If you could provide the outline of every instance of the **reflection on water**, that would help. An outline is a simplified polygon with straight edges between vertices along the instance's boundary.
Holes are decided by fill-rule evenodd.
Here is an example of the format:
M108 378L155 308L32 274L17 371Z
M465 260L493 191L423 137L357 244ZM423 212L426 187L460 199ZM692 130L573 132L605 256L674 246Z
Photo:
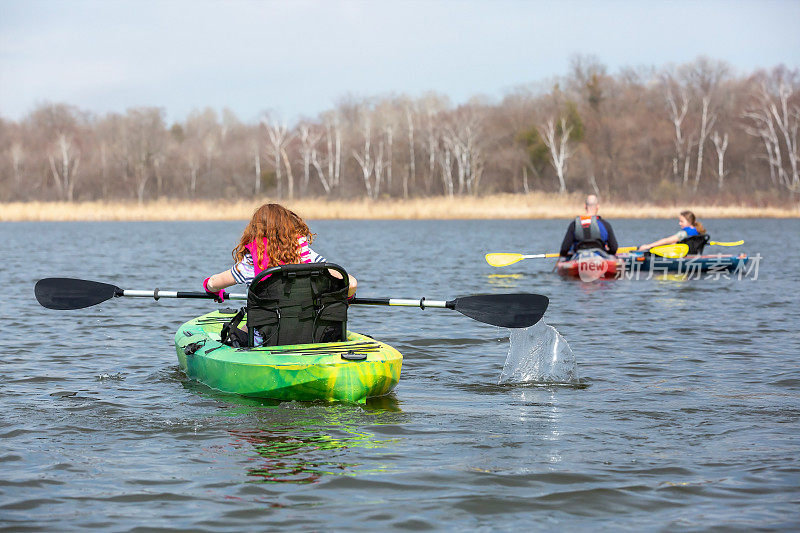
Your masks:
M247 469L248 475L257 478L257 482L274 483L314 483L326 475L344 475L350 469L358 467L359 463L338 462L323 459L332 455L334 450L359 446L361 440L368 440L370 435L357 433L353 438L337 439L325 434L311 435L302 435L295 432L288 434L261 429L245 431L229 431L234 438L233 446L239 448L244 444L249 444L261 458L256 466Z
M396 397L392 394L368 399L364 406L355 406L351 404L314 402L284 402L259 398L248 398L216 391L196 382L185 380L184 386L207 398L219 401L220 415L237 419L253 420L253 427L229 429L233 448L247 452L252 449L258 456L247 460L253 464L247 467L247 475L252 478L251 482L308 484L317 482L325 476L355 475L385 471L385 467L376 467L374 462L366 469L362 463L343 459L357 457L351 450L383 448L399 439L380 439L365 427L399 423L398 416L402 414Z
M520 280L524 278L523 274L516 273L514 274L491 274L487 275L487 283L491 286L501 288L514 288L518 286Z
M287 421L284 412L275 417L273 411L287 411L281 406L254 413L261 422L257 428L241 430L231 430L230 434L235 438L233 444L236 448L248 443L258 455L257 464L247 469L249 475L259 482L270 483L317 483L323 476L340 475L352 475L385 471L385 468L376 468L374 464L368 469L359 468L363 463L340 460L343 455L352 458L355 454L349 452L345 454L345 450L383 448L399 439L377 439L374 433L364 428L367 417L369 425L397 423L397 411L365 411L360 408L341 405L323 406L313 404L305 405L292 402L291 415Z
M684 282L689 279L689 275L686 273L659 273L653 275L651 279L662 282Z

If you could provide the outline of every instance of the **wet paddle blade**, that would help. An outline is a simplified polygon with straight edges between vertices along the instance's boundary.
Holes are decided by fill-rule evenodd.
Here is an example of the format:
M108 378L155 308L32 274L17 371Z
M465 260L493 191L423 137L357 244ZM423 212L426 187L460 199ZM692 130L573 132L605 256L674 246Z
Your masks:
M652 248L649 250L651 254L667 258L681 258L686 256L688 252L688 245L684 244L674 244L672 245L665 245Z
M121 289L113 285L92 281L68 278L47 278L37 281L34 291L37 301L44 307L56 310L71 310L89 307L103 302L112 298L119 293L121 293Z
M518 253L490 253L485 255L486 262L493 267L501 267L513 264L523 259L523 255Z
M549 304L549 299L543 295L527 293L514 293L510 294L495 294L477 295L458 298L454 302L454 309L460 313L477 321L507 328L526 328L535 324L542 318Z

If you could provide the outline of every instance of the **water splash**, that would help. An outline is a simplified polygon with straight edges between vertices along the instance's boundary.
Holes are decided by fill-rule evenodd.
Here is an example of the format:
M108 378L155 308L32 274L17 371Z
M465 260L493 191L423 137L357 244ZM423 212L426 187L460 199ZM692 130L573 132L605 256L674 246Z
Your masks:
M573 384L578 382L577 364L573 353L565 339L560 335L556 329L542 321L526 329L511 329L509 351L499 380L499 384L510 383L566 383Z

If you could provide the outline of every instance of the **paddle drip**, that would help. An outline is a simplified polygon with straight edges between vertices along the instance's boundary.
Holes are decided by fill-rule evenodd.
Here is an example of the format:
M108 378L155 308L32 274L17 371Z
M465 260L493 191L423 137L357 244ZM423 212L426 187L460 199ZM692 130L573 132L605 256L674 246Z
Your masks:
M533 326L523 329L511 329L509 351L498 383L576 383L578 379L577 366L574 354L564 338L558 333L556 329L541 321Z

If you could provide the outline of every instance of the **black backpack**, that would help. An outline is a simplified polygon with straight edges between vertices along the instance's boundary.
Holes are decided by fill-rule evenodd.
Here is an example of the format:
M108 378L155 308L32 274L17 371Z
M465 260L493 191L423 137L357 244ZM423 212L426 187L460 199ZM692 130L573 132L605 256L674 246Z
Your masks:
M262 339L261 346L272 346L344 341L346 337L348 278L346 271L340 266L332 263L313 263L283 265L269 268L257 275L249 287L247 305L231 321L224 325L221 334L222 342L237 347L254 347L254 332L258 331ZM237 327L246 312L247 334ZM331 276L330 269L342 274L342 280Z

